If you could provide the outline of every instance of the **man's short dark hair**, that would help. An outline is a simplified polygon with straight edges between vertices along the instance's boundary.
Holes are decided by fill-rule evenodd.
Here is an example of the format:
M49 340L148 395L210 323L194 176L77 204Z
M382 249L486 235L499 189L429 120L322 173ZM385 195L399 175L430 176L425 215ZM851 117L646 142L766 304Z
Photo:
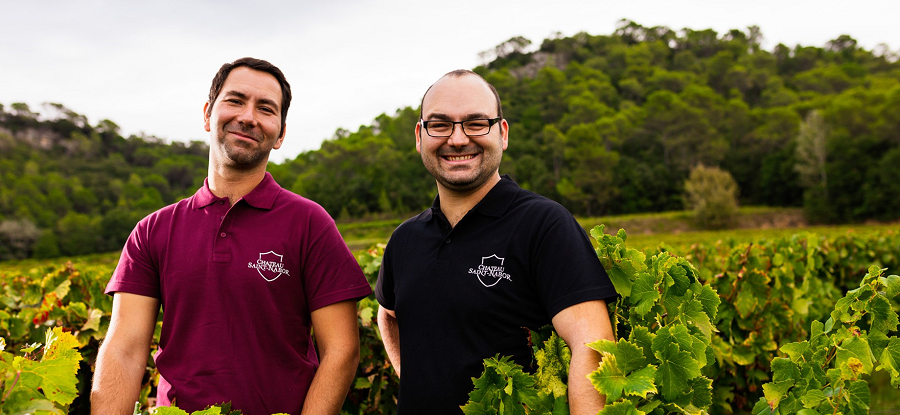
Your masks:
M439 80L448 77L460 77L474 75L483 81L489 88L493 94L496 100L498 117L503 118L503 115L500 97L495 87L484 79L482 76L477 73L470 70L462 69L457 69L442 76ZM434 85L433 83L426 91L421 100L420 105L420 120L423 116L423 109L424 99L427 94Z
M215 76L212 82L209 93L209 105L207 108L207 117L211 116L212 107L220 93L227 77L233 69L240 67L247 67L259 71L268 73L275 77L280 86L282 95L281 112L281 129L279 133L280 138L284 133L286 119L292 96L290 86L281 70L269 62L264 60L248 57L244 57L236 60L230 63L223 64Z

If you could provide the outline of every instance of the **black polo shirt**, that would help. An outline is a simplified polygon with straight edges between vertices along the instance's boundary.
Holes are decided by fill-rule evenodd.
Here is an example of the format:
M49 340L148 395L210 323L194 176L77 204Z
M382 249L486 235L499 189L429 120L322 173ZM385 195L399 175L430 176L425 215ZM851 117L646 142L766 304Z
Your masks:
M595 253L586 233L567 210L557 203L520 187L505 175L485 197L452 228L440 209L438 197L431 208L403 223L393 234L386 248L376 288L377 299L383 307L395 311L399 325L402 374L399 399L399 414L459 414L473 387L472 379L483 373L483 359L496 355L511 355L518 364L531 366L531 350L528 343L528 331L549 324L556 313L572 305L591 300L613 298L617 295Z

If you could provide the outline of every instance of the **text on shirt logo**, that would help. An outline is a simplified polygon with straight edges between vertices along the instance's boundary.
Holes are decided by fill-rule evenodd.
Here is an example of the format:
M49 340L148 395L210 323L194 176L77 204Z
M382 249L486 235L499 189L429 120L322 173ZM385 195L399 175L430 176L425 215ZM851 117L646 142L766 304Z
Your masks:
M494 254L487 257L482 257L482 263L476 268L469 268L468 273L471 274L476 275L481 283L486 287L491 287L497 284L501 279L505 279L511 282L511 275L504 272L505 270L503 265L505 258L501 258Z
M283 266L283 255L278 254L273 251L263 253L260 253L257 262L248 262L248 268L255 269L263 279L269 282L273 281L283 275L290 275L289 270Z

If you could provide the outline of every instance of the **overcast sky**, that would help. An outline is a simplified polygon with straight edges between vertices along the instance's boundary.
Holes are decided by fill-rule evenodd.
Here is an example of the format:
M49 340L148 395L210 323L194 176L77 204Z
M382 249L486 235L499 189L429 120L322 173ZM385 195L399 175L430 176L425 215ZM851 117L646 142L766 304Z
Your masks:
M842 34L849 34L868 50L884 42L894 51L900 50L900 1L678 0L512 1L381 1L365 0L309 1L161 0L137 2L102 0L0 0L0 103L26 102L37 112L43 102L56 102L88 117L92 125L105 118L118 123L124 135L145 133L170 140L208 140L208 134L203 130L202 111L212 77L221 64L247 55L268 60L284 70L294 95L288 119L285 145L271 155L273 162L295 157L303 151L317 148L339 128L354 130L383 113L393 114L399 107L416 106L424 90L444 73L457 68L472 68L481 63L478 54L514 36L524 36L537 44L557 31L568 37L582 31L595 35L612 33L620 19L627 18L645 26L664 25L676 30L712 28L720 33L757 24L761 29L767 51L779 43L821 46Z

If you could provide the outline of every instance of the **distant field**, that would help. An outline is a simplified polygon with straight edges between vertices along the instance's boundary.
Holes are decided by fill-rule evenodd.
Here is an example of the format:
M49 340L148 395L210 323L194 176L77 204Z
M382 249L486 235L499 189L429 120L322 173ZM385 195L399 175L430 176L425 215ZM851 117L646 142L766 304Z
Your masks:
M719 240L752 241L790 235L803 232L811 232L822 235L831 236L853 232L858 233L875 232L889 229L900 230L900 224L863 224L820 226L808 226L799 208L741 207L736 229L713 231L698 230L693 224L690 211L681 211L586 218L576 218L587 231L600 224L606 224L606 233L615 233L622 227L628 235L629 246L643 250L657 248L663 241L672 250L698 243L714 243ZM357 252L367 249L377 243L386 242L396 227L406 219L391 219L365 222L338 223L338 228L351 250Z
M690 212L682 211L587 218L576 218L587 231L598 225L606 224L606 233L615 233L622 227L628 235L628 245L641 250L657 249L662 242L672 251L676 253L695 244L710 244L720 240L742 242L754 241L792 235L797 233L810 232L827 236L832 236L849 233L863 234L887 230L900 230L900 224L862 224L823 226L807 226L800 210L788 208L742 207L738 221L738 229L711 231L696 230L692 224ZM351 251L357 254L379 243L386 243L393 231L407 218L338 223L337 227ZM12 267L18 269L38 267L47 262L55 263L64 262L67 258L49 260L29 260L0 262L0 273ZM73 260L86 262L107 261L114 263L118 260L118 253L105 253L72 258Z

